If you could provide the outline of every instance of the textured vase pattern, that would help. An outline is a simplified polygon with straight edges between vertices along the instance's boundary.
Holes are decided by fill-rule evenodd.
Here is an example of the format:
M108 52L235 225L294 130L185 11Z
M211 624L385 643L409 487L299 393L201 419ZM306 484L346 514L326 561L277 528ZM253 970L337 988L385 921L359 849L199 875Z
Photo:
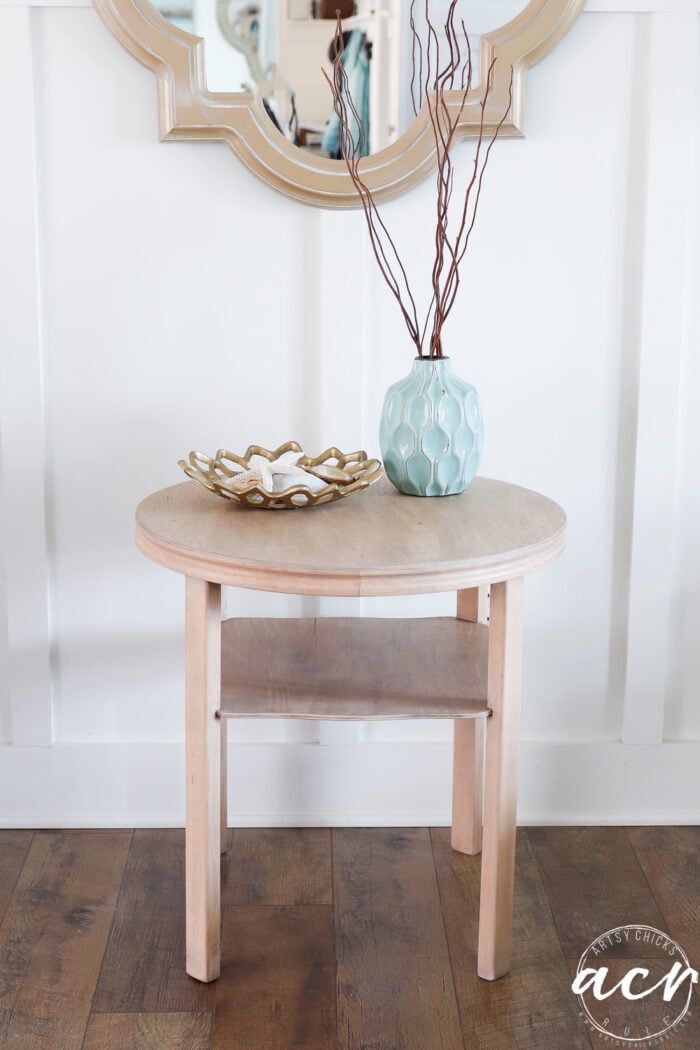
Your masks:
M449 358L436 359L416 358L409 376L389 387L385 397L380 426L380 445L386 473L390 480L402 493L419 496L440 496L460 493L468 486L476 474L483 447L483 425L478 394L475 388L453 375Z

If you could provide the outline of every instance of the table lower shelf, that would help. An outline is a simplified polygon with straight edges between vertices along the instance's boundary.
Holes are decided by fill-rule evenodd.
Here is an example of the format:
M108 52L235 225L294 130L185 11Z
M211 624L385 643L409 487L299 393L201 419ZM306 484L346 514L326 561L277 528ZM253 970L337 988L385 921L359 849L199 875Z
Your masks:
M234 618L222 623L222 680L220 717L284 717L329 720L485 717L489 713L486 699L488 627L449 617L394 619L368 618L316 618L290 619Z

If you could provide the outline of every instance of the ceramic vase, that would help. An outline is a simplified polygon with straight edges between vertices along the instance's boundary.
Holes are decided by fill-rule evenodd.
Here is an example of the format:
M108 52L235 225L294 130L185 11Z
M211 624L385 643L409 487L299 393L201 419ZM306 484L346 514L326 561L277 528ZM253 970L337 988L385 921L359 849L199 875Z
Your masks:
M478 393L474 387L453 374L450 358L415 358L409 375L389 388L385 396L380 425L380 446L386 474L395 487L404 494L419 496L442 496L460 493L468 486L476 474L483 447L483 424Z

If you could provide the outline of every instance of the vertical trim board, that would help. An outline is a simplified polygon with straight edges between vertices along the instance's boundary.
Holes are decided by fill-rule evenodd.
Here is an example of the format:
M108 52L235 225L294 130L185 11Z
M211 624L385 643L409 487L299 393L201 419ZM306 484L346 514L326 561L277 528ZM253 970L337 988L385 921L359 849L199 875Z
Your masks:
M633 52L628 104L629 116L625 178L623 187L624 213L620 261L622 277L620 285L620 337L618 411L614 475L611 479L614 493L613 568L610 581L610 654L608 672L608 705L615 717L613 735L621 736L625 688L630 599L631 546L634 505L634 480L639 392L639 349L641 334L641 310L644 270L645 226L647 191L648 115L648 91L651 25L649 17L637 15L634 19Z

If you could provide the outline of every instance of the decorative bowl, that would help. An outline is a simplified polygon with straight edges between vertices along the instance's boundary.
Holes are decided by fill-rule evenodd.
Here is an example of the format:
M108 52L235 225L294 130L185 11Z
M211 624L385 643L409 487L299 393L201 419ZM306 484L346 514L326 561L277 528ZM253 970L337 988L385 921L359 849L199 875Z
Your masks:
M384 474L379 460L367 458L366 452L360 451L345 454L333 446L315 457L308 457L296 442L290 441L272 451L255 445L249 446L242 457L222 449L212 458L196 451L191 452L188 460L180 460L179 465L188 476L219 496L247 506L268 509L290 509L315 506L330 503L367 488ZM270 489L264 486L255 467L255 458L265 468L264 460L273 465L283 457L298 469L280 471L284 475L290 473L299 474L300 482L293 481L283 488Z

